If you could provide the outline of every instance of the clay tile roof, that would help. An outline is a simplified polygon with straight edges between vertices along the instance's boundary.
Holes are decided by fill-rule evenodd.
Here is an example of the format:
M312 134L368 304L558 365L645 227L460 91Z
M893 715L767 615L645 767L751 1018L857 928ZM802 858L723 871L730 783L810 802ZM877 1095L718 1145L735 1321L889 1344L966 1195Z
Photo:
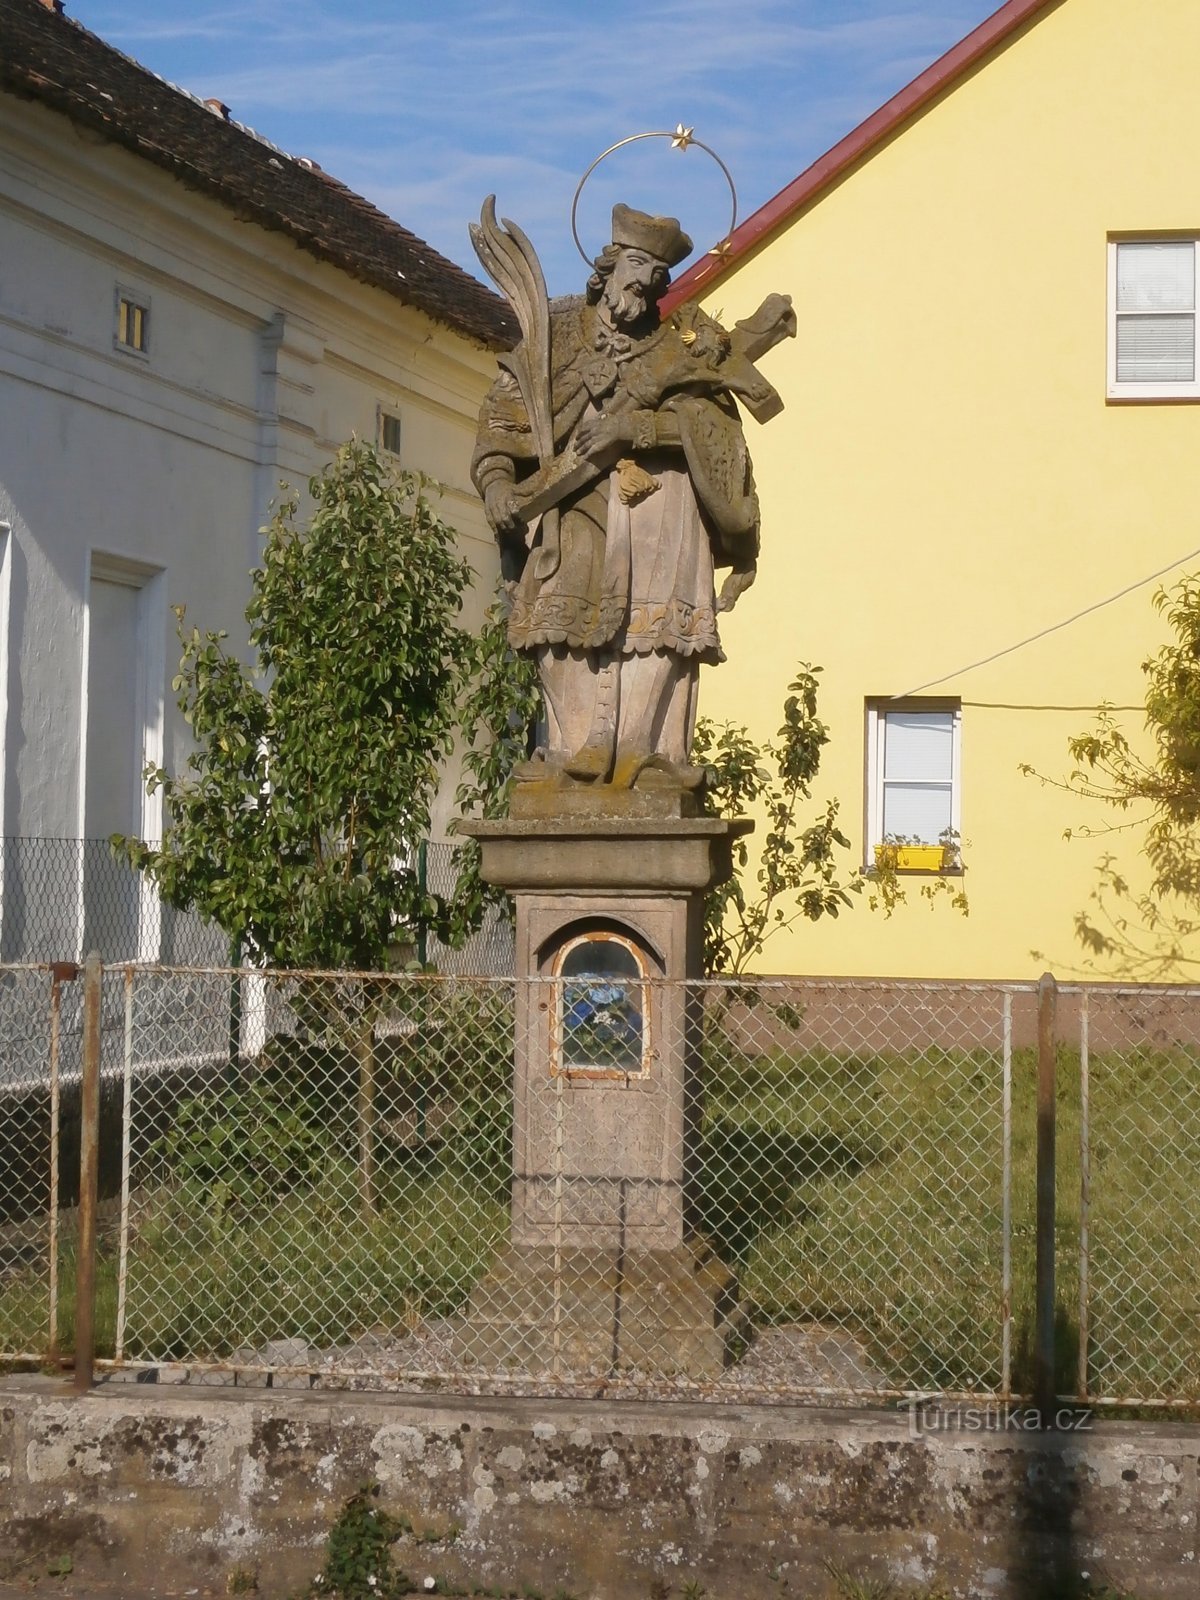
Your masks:
M1009 0L851 132L742 223L719 248L698 259L672 284L661 305L664 313L693 296L707 292L732 267L821 196L858 163L868 157L931 102L966 77L969 72L1063 0Z
M0 0L0 90L38 101L163 168L187 186L218 201L241 218L286 235L311 254L380 289L488 348L507 348L516 342L517 327L509 309L497 295L362 197L309 162L293 158L199 98L163 80L41 0Z

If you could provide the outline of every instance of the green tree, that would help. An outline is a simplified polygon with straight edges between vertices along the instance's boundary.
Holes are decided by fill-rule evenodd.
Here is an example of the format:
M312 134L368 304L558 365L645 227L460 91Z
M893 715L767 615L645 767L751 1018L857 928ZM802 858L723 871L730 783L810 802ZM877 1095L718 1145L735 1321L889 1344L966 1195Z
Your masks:
M183 608L177 610L183 656L173 687L195 742L183 773L148 770L148 787L163 793L166 828L161 846L115 837L114 843L174 907L193 907L214 921L256 961L270 967L381 971L398 945L431 927L451 937L456 929L447 904L424 890L415 868L417 845L429 835L431 803L458 724L458 707L476 660L476 645L457 620L472 571L456 553L454 531L437 515L422 476L392 471L370 445L350 441L309 485L313 513L302 528L295 497L282 503L268 527L247 613L253 664L247 668L225 648L225 635L185 628ZM313 987L308 1004L359 1061L361 1186L365 1206L372 1204L375 991L362 985Z
M1150 979L1177 976L1197 961L1186 946L1200 929L1200 575L1189 575L1170 589L1158 589L1152 602L1175 636L1141 665L1146 678L1145 721L1151 751L1145 755L1130 741L1111 706L1100 706L1094 727L1067 742L1074 767L1065 778L1049 777L1024 764L1021 770L1045 783L1086 799L1101 801L1116 814L1114 820L1072 831L1082 838L1140 834L1140 847L1151 872L1147 889L1134 890L1111 851L1100 858L1097 887L1074 923L1077 937L1090 956L1117 960L1129 975Z
M536 663L530 654L515 652L507 642L508 604L499 594L486 614L478 639L469 689L460 713L463 732L463 776L455 795L457 811L462 818L496 819L507 815L511 782L515 768L526 757L530 731L542 710ZM459 871L452 896L455 932L477 927L489 908L511 919L513 903L507 893L482 880L480 848L476 840L464 840L458 850Z
M864 887L861 875L840 873L837 851L850 849L850 842L838 825L839 802L832 798L807 826L800 815L801 805L809 800L829 733L817 710L818 669L802 663L785 697L782 724L775 739L758 746L743 726L698 719L692 759L709 768L704 804L709 815L742 816L760 804L767 813L767 828L752 887L749 882L749 852L745 839L734 841L734 874L708 894L705 921L705 964L708 974L740 974L760 954L769 936L803 919L837 916Z

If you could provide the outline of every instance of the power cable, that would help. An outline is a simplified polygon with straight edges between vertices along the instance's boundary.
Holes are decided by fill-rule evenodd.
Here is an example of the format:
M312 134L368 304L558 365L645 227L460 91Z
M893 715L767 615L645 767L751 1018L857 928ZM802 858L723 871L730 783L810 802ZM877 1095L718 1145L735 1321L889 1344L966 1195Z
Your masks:
M1102 609L1163 576L1180 566L1200 556L1200 549L1196 549L1173 561L1157 571L1129 585L1107 598L1084 608L1066 619L1044 628L1022 640L959 669L889 698L895 700L910 698L1011 654Z

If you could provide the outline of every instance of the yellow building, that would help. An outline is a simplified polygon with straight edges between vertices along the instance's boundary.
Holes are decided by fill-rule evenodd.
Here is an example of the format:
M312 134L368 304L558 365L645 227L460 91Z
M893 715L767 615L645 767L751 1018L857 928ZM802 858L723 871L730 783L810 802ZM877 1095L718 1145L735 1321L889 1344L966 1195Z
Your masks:
M1073 924L1097 885L1096 861L1109 848L1137 875L1137 838L1064 840L1064 830L1113 821L1104 807L1082 804L1019 773L1022 762L1053 775L1068 770L1066 737L1087 727L1098 702L1140 708L1145 688L1140 664L1168 635L1150 603L1160 571L1169 582L1200 563L1200 390L1195 354L1200 104L1193 90L1200 35L1198 0L1012 0L739 228L726 257L704 257L671 295L697 295L729 325L775 290L793 295L800 332L763 361L788 409L767 427L747 423L764 512L760 578L723 625L728 664L704 677L702 712L774 734L786 685L801 658L823 665L822 715L832 728L821 788L838 796L860 866L886 832L932 838L949 823L961 832L970 917L927 905L911 881L909 904L888 920L866 908L776 937L758 964L764 971L1026 978L1050 963L1061 977L1086 964ZM1142 729L1137 708L1124 718L1130 733Z

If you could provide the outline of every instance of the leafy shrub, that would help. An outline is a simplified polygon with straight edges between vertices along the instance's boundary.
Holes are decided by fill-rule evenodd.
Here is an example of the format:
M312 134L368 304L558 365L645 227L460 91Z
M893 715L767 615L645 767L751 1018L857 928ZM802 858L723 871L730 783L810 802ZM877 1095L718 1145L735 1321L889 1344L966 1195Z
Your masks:
M266 1079L258 1079L245 1086L228 1089L215 1096L196 1096L181 1103L173 1126L157 1145L157 1155L188 1196L218 1218L236 1220L301 1186L318 1180L328 1153L328 1137L312 1124Z

